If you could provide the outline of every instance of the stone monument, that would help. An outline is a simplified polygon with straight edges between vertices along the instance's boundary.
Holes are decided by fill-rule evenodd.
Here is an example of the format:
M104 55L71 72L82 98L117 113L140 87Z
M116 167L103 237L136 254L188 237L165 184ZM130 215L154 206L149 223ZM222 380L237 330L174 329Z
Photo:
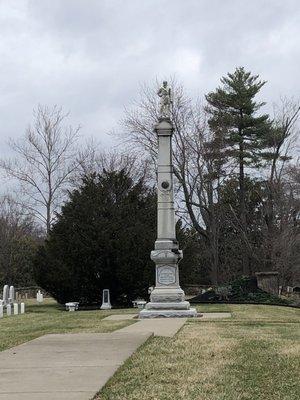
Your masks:
M36 299L39 304L41 304L43 301L43 293L42 295L41 290L38 290L38 291L36 295Z
M3 305L7 305L8 304L9 294L9 287L8 285L4 285L3 290L3 295L2 300L3 298Z
M111 309L112 307L111 308L110 298L110 294L109 289L104 289L103 292L102 300L102 304L100 308L102 310L107 309Z
M276 271L266 271L262 272L257 272L255 273L257 280L257 287L261 289L268 293L276 295L278 295L279 291L279 273Z
M15 300L15 291L14 286L10 286L9 289L9 298L8 300L10 304L13 304Z
M77 311L79 307L79 302L67 302L66 304L65 302L66 309L67 311L72 312Z
M7 304L6 309L7 316L11 316L12 310L11 304Z
M175 228L175 217L173 187L172 143L172 136L174 129L170 118L171 112L170 108L172 104L171 90L165 80L162 85L157 94L161 98L160 105L160 115L158 123L154 129L158 137L157 194L158 198L157 203L157 239L155 243L155 249L151 253L151 259L155 262L156 284L150 295L150 301L139 314L139 318L170 317L193 317L197 316L196 309L190 307L190 303L185 300L185 295L179 284L179 275L178 264L183 256L176 239Z

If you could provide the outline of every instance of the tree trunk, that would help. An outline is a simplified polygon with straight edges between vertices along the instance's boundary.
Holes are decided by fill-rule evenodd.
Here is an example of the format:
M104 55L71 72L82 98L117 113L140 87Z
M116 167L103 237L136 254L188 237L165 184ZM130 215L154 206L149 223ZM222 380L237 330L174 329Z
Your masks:
M241 140L239 146L239 206L241 226L242 230L246 235L247 229L246 215L245 198L245 185L244 162L244 146L241 129L239 133L240 134ZM242 251L241 258L242 256L242 271L243 275L248 276L250 272L249 267L249 258L246 251Z

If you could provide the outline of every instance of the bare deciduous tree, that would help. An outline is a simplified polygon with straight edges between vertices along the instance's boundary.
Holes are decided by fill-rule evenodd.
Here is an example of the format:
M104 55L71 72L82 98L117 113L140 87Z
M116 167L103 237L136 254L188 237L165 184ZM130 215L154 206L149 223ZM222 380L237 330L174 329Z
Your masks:
M131 148L130 151L117 151L116 149L112 150L102 150L99 143L98 143L92 138L86 142L86 144L78 155L78 164L79 166L74 177L74 185L76 186L83 175L84 176L94 173L102 173L104 170L108 172L124 170L136 181L141 179L145 182L152 183L154 174L153 167L151 170L151 163L148 157L143 157Z
M63 109L56 106L52 108L45 106L39 106L34 112L34 123L29 126L24 137L18 141L11 140L9 144L16 157L6 160L0 160L0 167L7 176L17 181L18 187L17 201L26 206L27 210L44 224L48 233L55 216L55 212L61 203L70 179L78 165L75 161L77 153L76 144L79 134L79 127L64 126L68 113L63 113Z
M32 217L9 196L4 196L0 198L0 284L32 284L33 282L31 257L34 252L38 239L40 233L37 228Z
M213 283L217 283L220 277L226 280L226 265L220 265L220 259L224 260L224 254L221 258L219 253L225 243L236 247L239 257L245 253L252 265L249 271L258 271L266 267L268 241L272 239L272 254L279 253L277 243L282 243L288 240L292 244L296 239L294 228L289 229L283 222L293 211L294 204L292 199L287 196L287 187L283 180L293 141L298 112L297 106L287 101L277 110L274 120L269 141L265 148L269 147L269 156L266 167L260 170L259 186L266 184L273 194L273 219L280 218L275 223L280 225L271 236L264 220L268 218L270 203L267 196L267 190L263 190L263 195L258 205L261 215L258 228L249 224L245 230L236 210L220 201L221 190L230 176L233 180L236 172L236 163L229 157L222 139L222 134L217 135L208 127L205 107L186 96L183 87L173 80L171 84L173 96L171 115L175 130L173 138L173 155L174 173L177 179L178 199L177 209L182 219L193 227L203 239L209 252L210 278ZM140 98L133 104L133 108L125 110L125 118L121 121L123 129L120 137L123 145L127 143L129 150L136 149L147 153L156 163L157 139L153 129L159 117L158 100L156 95L158 83L152 87L144 85L141 89ZM225 237L220 228L222 224L226 224L233 229L231 239ZM230 280L240 272L240 260L236 259L234 270L227 273ZM263 243L258 243L253 237L256 228L263 230ZM284 187L280 189L280 196L275 195L275 181L281 180ZM278 257L272 259L272 268L283 270ZM250 203L251 193L247 193L245 200ZM281 251L283 261L287 252ZM263 172L268 179L263 181ZM291 246L288 254L293 251Z
M293 220L293 215L297 207L296 200L299 195L297 185L295 181L295 177L291 172L290 160L292 159L291 154L295 153L299 131L297 124L300 113L300 109L299 102L286 98L282 98L279 104L274 106L274 115L273 128L267 138L269 146L269 151L266 155L268 160L269 172L266 182L266 191L267 199L263 204L264 218L266 226L265 241L265 265L267 269L276 269L282 271L282 275L287 275L289 261L294 241L297 235ZM296 168L295 164L292 170Z
M171 111L171 117L175 128L173 140L173 156L174 174L177 179L178 195L178 212L187 224L191 224L194 228L204 239L211 250L211 279L215 284L218 279L218 224L217 207L218 189L223 177L223 165L225 161L221 149L221 144L216 143L212 145L210 133L207 126L206 114L201 104L193 102L185 93L182 86L172 79L171 84L173 96L173 103ZM153 131L153 127L157 123L159 115L158 102L156 94L156 88L144 85L141 89L140 99L135 103L132 110L126 110L124 118L121 122L126 131L121 136L122 144L127 143L130 150L135 149L146 151L152 158L155 164L157 151L157 138Z

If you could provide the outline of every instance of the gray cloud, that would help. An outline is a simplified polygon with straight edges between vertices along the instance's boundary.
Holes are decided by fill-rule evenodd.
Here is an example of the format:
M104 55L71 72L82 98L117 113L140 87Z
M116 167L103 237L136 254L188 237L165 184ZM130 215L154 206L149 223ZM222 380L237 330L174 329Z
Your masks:
M241 65L267 80L262 96L269 102L276 101L281 94L299 97L298 77L300 54L299 40L300 28L300 5L298 1L226 0L63 0L23 1L0 2L0 155L7 151L5 144L8 137L17 137L23 134L32 117L32 109L39 103L51 105L58 104L71 111L70 121L75 125L82 124L82 135L98 137L104 145L110 145L113 141L105 134L116 126L125 106L137 97L140 83L176 74L192 95L202 95L217 86L221 76Z

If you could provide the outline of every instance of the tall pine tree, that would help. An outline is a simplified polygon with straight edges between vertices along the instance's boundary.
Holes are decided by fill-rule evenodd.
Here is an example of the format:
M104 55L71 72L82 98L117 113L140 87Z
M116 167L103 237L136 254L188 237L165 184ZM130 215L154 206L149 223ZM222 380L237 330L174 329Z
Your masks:
M265 103L255 101L255 97L266 82L260 80L258 75L253 75L242 67L238 67L234 73L230 73L221 79L222 86L217 88L214 92L209 93L206 97L208 104L207 110L210 115L209 121L209 125L215 136L215 140L222 141L224 148L224 153L229 159L233 159L237 162L238 168L239 192L239 215L241 227L246 235L247 228L246 205L245 167L258 167L263 159L264 140L269 131L271 124L268 114L259 114L259 110ZM249 275L249 262L245 253L242 262L242 270L245 275Z

